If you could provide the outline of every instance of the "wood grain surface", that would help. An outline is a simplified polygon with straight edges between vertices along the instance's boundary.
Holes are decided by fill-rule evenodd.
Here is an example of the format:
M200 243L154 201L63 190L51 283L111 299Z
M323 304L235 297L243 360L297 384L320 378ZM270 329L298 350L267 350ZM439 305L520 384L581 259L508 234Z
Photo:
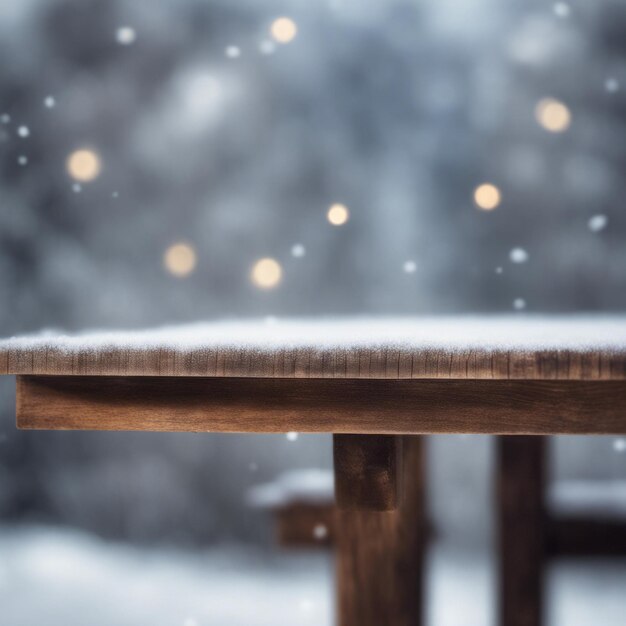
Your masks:
M400 504L402 484L401 486L402 437L385 435L337 434L333 436L335 492L337 506L341 509L369 510L380 511L395 510Z
M401 505L395 511L337 510L336 537L339 626L420 626L423 622L423 584L424 550L427 532L425 509L424 452L422 437L402 437L403 458L402 481L405 487Z
M95 333L73 336L49 334L0 340L0 374L41 375L176 376L269 378L448 379L626 380L626 317L581 317L483 316L478 318L454 317L362 320L357 318L339 320L214 323L132 332Z
M543 437L516 437L505 436L496 438L496 475L498 558L498 626L539 626L543 624L544 611L543 602L544 590L543 565L547 516L544 501L545 465L545 447Z
M22 429L47 429L249 432L272 433L287 431L380 434L478 433L505 434L626 434L626 381L477 381L423 380L419 381L251 379L233 378L22 376L17 379L17 424Z

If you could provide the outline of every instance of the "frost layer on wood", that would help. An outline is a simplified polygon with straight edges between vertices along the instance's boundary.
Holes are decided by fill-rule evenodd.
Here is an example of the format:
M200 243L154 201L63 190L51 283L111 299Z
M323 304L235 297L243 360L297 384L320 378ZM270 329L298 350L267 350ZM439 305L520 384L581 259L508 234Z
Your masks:
M72 335L50 332L0 341L0 374L262 377L283 378L365 378L388 379L433 378L462 379L626 379L626 316L482 316L470 317L284 320L221 321L138 331L94 332Z

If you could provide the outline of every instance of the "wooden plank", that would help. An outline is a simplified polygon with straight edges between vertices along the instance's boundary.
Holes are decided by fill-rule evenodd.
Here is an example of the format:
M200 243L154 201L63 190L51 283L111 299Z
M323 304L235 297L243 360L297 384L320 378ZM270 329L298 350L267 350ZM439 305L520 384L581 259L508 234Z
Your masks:
M298 378L451 379L626 380L626 316L494 316L477 316L315 320L276 320L271 325L259 320L220 322L129 332L85 333L75 336L48 333L0 340L0 374L32 375L131 376L196 376Z
M622 519L570 517L568 516L557 516L547 521L546 538L546 556L554 558L569 557L607 557L624 558L626 554L626 520Z
M329 380L151 377L92 377L22 376L17 378L17 425L26 429L56 429L243 432L315 432L393 434L462 433L519 434L626 434L626 381L442 381L428 380L396 381L339 379Z
M339 626L421 626L423 615L423 572L426 525L424 511L424 454L422 437L403 437L403 480L405 492L401 505L394 511L338 510L336 530L337 572Z
M496 438L497 505L499 610L499 626L540 626L542 622L544 535L546 517L543 500L544 484L544 441L542 437L514 436L505 436Z
M336 434L333 438L335 486L335 495L338 508L346 509L386 511L397 509L400 499L400 466L402 452L400 436L379 435Z

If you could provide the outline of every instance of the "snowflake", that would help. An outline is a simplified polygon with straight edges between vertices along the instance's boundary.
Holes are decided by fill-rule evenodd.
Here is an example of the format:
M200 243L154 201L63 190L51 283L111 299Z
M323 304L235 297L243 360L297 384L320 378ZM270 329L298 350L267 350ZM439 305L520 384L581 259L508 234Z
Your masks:
M132 27L124 26L117 29L116 34L116 39L119 44L124 45L129 45L133 44L136 40L136 31Z
M621 453L626 451L626 439L622 438L618 438L613 441L613 447L615 451Z
M526 250L520 247L516 247L511 250L509 256L511 262L519 264L520 263L524 263L528 260L529 256Z
M276 46L274 42L270 40L262 40L259 45L259 50L261 54L268 55L275 53Z
M554 12L558 17L567 18L571 13L571 7L567 3L563 2L556 2L553 7Z
M303 244L297 243L299 244L294 244L291 249L291 254L293 257L300 258L306 255L306 250Z
M316 525L313 529L313 537L317 540L321 540L325 539L328 535L328 529L326 525L321 523Z
M598 214L593 216L589 219L588 224L589 229L593 232L598 232L602 230L607 226L608 220L606 216L602 214Z

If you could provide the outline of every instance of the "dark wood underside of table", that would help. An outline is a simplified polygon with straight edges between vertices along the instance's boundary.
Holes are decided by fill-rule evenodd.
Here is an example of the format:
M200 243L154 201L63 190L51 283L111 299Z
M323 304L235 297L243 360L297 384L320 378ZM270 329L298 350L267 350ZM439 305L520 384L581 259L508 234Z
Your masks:
M309 432L383 434L482 433L487 434L626 434L626 381L448 380L306 379L273 379L176 377L36 376L17 376L17 426L24 429L58 429L275 433L292 431Z

